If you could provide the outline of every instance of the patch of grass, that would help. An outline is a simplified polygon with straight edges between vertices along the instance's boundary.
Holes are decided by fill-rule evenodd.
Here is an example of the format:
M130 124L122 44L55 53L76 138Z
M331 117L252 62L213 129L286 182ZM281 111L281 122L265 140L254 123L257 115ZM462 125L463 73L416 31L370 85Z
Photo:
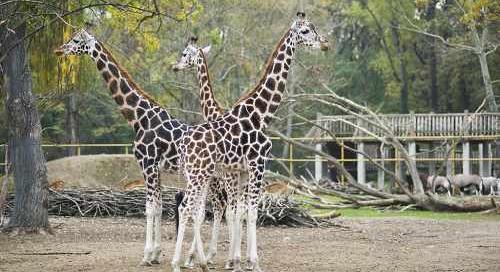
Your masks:
M387 210L383 211L369 207L363 207L361 208L350 208L336 209L341 213L343 217L352 218L359 218L363 217L370 218L399 217L403 217L421 219L451 220L500 220L500 216L496 215L488 215L477 213L462 213L442 212L438 212L415 210L397 211L399 210ZM304 208L312 215L319 215L328 213L332 210L326 209L317 209L308 204L303 204ZM319 204L319 202L304 196L295 195L294 198L300 201L306 201ZM324 200L334 203L338 203L342 200L340 198L329 196L322 196Z
M477 213L463 213L441 212L424 211L416 210L410 210L402 211L392 210L382 211L375 209L367 207L357 209L351 208L341 209L339 210L343 216L352 218L357 217L368 217L372 218L383 217L405 217L423 219L450 220L500 220L500 216L496 215L488 215Z

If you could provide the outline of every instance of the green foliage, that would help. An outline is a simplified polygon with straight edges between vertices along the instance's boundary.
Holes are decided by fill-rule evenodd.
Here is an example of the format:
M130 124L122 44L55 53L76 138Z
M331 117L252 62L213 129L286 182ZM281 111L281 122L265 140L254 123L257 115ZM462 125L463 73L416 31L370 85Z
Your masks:
M297 60L290 77L289 91L296 93L319 93L324 91L322 83L326 84L338 93L386 113L397 113L400 108L401 80L400 65L393 37L393 28L397 24L402 58L409 84L409 109L418 112L430 112L430 73L429 64L431 48L437 53L437 74L438 112L472 110L479 104L484 96L482 79L477 58L468 52L457 50L405 29L410 23L444 37L450 42L470 44L469 24L474 24L479 27L489 27L493 39L498 32L498 0L465 1L466 13L461 13L451 5L420 20L414 20L415 8L426 9L434 0L401 1L393 0L323 0L310 2L304 1L256 1L213 0L193 1L182 0L138 1L127 1L127 7L98 6L64 18L65 22L80 28L91 22L90 31L110 49L114 56L140 86L164 106L170 108L174 116L189 122L200 122L201 117L188 112L199 112L198 88L194 70L174 73L170 67L178 58L188 37L194 34L198 36L200 46L213 45L207 60L217 99L227 108L231 106L243 92L254 86L263 70L263 65L281 36L289 26L297 10L303 7L321 34L325 34L335 49L328 52L298 50ZM70 37L75 30L60 20L35 36L31 41L30 51L35 93L39 96L45 142L65 142L67 93L77 93L80 120L79 137L81 142L131 142L133 133L120 114L93 63L86 57L56 58L51 51ZM317 113L338 114L332 108L319 108L314 103L302 102L296 107L303 116L314 119ZM493 81L500 78L500 53L488 55ZM55 1L50 1L67 10L97 1ZM297 125L293 129L293 136L304 136L310 126ZM0 110L0 142L4 141L6 133L4 115ZM33 28L42 21L47 22L53 15L45 15L30 23ZM279 110L278 118L287 117L289 103ZM276 129L284 129L286 122L273 122ZM53 10L37 10L49 14L53 14ZM159 9L160 15L150 13Z

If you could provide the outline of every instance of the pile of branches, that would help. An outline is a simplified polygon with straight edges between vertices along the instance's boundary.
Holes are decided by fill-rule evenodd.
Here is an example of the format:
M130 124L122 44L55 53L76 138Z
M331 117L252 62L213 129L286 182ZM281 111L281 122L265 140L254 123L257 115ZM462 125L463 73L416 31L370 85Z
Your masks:
M128 217L144 217L145 205L145 191L138 189L127 191L118 191L106 189L85 189L67 189L60 191L56 191L50 188L49 197L49 204L48 211L50 215L65 216L98 217L123 216ZM328 223L324 219L316 219L307 214L300 206L300 204L288 198L265 198L261 203L259 207L259 214L258 223L260 226L271 225L276 225L296 227L300 226L315 227L323 226ZM175 213L175 195L179 190L176 188L167 187L162 190L162 198L163 218L169 220L173 220ZM11 213L14 206L14 196L10 194L7 201L7 214ZM207 208L207 218L214 218L210 203Z
M288 197L284 198L267 197L259 204L259 216L257 222L257 224L261 226L268 225L283 225L291 227L297 227L301 226L310 227L318 227L330 225L330 221L320 218L315 218L307 213L300 203Z
M81 189L67 189L60 191L49 189L49 204L48 211L50 215L65 216L100 217L118 216L135 217L143 217L145 209L145 190L118 191L106 189L95 189L83 188ZM175 195L178 190L174 188L166 188L162 190L163 210L163 216L170 219L174 219ZM11 194L8 198L7 212L10 213L9 208L13 207L14 196Z

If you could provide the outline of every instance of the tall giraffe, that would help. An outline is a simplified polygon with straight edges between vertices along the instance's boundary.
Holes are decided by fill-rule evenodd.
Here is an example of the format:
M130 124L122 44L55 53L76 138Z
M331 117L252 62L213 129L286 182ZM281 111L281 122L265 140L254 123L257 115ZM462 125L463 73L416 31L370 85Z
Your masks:
M181 139L188 129L187 125L175 119L136 84L125 70L119 65L106 47L83 29L76 33L71 40L54 51L58 55L75 55L88 54L95 62L98 70L101 74L111 92L112 97L118 105L123 116L133 128L135 133L134 146L134 155L142 170L146 184L147 191L146 198L146 238L142 265L158 264L161 251L161 218L162 212L161 189L159 178L161 166L165 172L177 172L179 168L178 161L178 146Z
M188 69L196 66L197 76L199 87L199 93L202 111L205 121L210 122L215 120L223 116L223 110L219 105L214 94L208 71L208 67L205 55L210 51L211 46L207 46L203 48L199 48L196 43L198 37L190 37L185 48L183 49L180 60L172 67L174 71ZM208 197L214 207L214 218L212 232L212 237L209 244L207 256L207 262L212 264L217 252L218 233L220 225L226 205L229 201L229 214L236 206L236 191L227 192L223 185L227 182L234 182L238 179L236 173L226 172L222 174L222 182L219 178L215 178L210 182ZM189 251L185 266L190 267L194 267L194 258L195 244L194 240ZM227 220L229 227L233 220Z
M210 180L217 173L216 168L220 167L229 168L238 168L243 164L248 172L248 181L246 205L248 215L247 222L247 236L249 255L249 269L255 271L261 271L258 262L256 236L257 204L262 191L263 177L265 165L271 146L271 141L264 133L280 103L285 90L289 70L297 47L303 45L324 50L328 49L328 43L326 39L317 33L313 24L305 18L305 13L299 12L291 27L280 40L270 59L267 63L265 72L257 86L241 98L235 105L220 118L213 121L191 127L179 146L180 150L182 170L188 184L188 189L182 205L179 209L179 228L175 251L172 261L172 268L174 272L180 272L179 261L185 228L188 216L192 216L194 220L194 234L199 261L203 268L206 263L200 233L201 222L205 207L205 201ZM233 271L241 271L240 258L241 239L239 235L241 210L236 208L232 229L234 242L233 255Z

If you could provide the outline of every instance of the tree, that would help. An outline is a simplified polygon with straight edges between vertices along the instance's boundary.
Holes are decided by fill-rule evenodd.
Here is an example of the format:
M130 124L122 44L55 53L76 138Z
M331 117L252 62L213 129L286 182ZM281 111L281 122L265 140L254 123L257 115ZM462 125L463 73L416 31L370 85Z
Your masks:
M51 232L48 217L48 185L46 172L45 159L41 147L41 134L42 130L36 105L36 101L32 91L32 84L31 71L29 65L29 57L24 38L27 28L26 23L21 21L18 26L12 30L3 25L0 30L0 35L2 43L0 52L6 56L2 63L4 87L6 94L6 108L8 123L8 134L9 160L12 166L14 180L15 202L14 211L9 221L7 229L15 232L28 233ZM6 13L11 9L3 9L1 18L6 18ZM11 48L9 52L5 51Z

